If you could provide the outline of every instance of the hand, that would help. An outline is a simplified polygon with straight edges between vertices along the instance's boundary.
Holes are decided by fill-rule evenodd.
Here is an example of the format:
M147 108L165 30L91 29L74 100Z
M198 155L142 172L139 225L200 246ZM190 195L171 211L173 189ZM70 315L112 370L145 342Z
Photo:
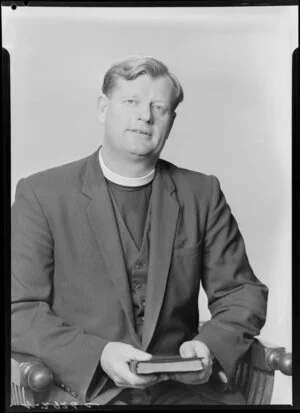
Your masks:
M198 340L194 340L185 342L180 346L179 353L182 358L195 357L202 358L203 370L195 372L177 373L173 373L169 374L169 379L177 381L187 384L193 385L206 383L209 379L211 375L212 371L212 357L209 348L202 342Z
M132 360L151 360L152 355L137 349L131 345L118 342L109 342L104 348L100 360L101 366L102 368L114 382L119 387L123 387L138 388L142 389L162 381L168 380L168 376L163 374L151 375L137 375L131 372L129 366L129 362Z

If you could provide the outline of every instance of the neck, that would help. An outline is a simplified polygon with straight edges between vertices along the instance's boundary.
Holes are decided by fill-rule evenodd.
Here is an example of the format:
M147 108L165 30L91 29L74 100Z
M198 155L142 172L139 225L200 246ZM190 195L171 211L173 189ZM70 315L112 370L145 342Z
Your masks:
M151 159L143 157L138 158L133 156L131 159L118 158L116 154L111 154L107 147L103 146L100 148L101 153L101 157L106 166L113 172L124 177L133 178L139 178L144 176L150 173L155 167L157 160L152 158Z

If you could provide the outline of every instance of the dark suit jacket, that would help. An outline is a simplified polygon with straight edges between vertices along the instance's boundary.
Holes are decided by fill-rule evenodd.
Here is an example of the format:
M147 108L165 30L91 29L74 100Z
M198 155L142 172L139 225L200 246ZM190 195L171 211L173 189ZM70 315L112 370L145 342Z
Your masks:
M179 168L163 160L159 160L152 190L151 240L143 341L139 341L134 328L134 316L122 249L107 187L98 160L98 151L84 159L33 175L18 182L15 201L12 210L12 350L32 354L42 359L54 372L57 383L82 402L93 399L107 380L107 375L98 366L103 347L112 340L127 343L152 354L177 354L182 342L195 338L207 344L230 379L240 358L247 350L265 322L268 289L254 275L249 265L242 236L221 190L217 178ZM198 334L198 297L200 280L207 294L212 317ZM96 399L105 402L105 391Z

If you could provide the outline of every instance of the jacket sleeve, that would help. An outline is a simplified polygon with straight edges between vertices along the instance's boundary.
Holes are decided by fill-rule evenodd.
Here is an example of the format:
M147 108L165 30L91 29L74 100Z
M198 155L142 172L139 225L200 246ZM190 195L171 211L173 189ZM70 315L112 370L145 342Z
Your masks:
M212 318L204 324L199 333L195 338L205 343L210 349L224 370L230 382L240 359L251 346L254 336L258 335L266 320L268 288L258 280L251 268L246 253L244 242L235 220L220 188L219 182L216 177L212 176L212 194L206 229L204 248L204 265L202 279L202 284L208 298L208 303Z
M12 298L12 321L11 325L12 351L28 353L40 358L53 371L56 382L64 385L74 397L82 401L88 401L95 397L105 384L108 378L101 369L99 362L101 354L107 341L97 336L85 333L78 325L68 325L52 311L51 304L52 282L54 271L54 241L47 220L39 203L27 180L20 180L17 186L15 201L12 207L11 232Z

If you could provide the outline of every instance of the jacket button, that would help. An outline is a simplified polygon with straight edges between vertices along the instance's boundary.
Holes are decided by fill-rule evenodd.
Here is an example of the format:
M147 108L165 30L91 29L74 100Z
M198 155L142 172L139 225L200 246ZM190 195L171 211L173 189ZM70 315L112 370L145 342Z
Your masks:
M141 289L142 287L142 283L136 282L135 285L136 290L137 289Z
M142 268L143 266L143 264L139 263L136 264L136 269L138 269L138 270Z
M78 397L78 396L77 392L72 391L71 394L74 398Z

